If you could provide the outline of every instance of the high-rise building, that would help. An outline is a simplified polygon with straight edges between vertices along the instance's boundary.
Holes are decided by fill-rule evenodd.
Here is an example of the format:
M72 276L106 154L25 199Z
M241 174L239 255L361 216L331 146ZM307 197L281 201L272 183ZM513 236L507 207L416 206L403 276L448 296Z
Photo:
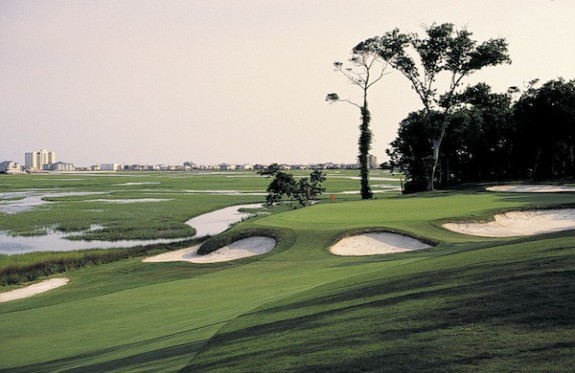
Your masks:
M369 168L371 169L375 169L379 168L379 166L377 162L377 157L373 155L369 155Z
M29 170L42 170L45 165L49 164L56 163L56 153L52 151L49 151L45 149L41 149L40 151L35 152L31 152L25 153L25 168Z

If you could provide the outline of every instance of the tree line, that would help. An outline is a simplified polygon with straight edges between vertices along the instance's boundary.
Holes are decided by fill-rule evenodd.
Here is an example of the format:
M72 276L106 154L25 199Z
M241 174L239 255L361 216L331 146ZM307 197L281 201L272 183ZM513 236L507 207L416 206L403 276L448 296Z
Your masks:
M387 151L393 167L406 173L406 191L429 190L459 182L528 177L536 179L574 176L573 81L553 80L536 89L534 81L517 101L512 98L520 92L515 88L503 94L492 93L490 87L484 83L465 88L464 80L483 68L511 63L506 40L502 37L478 43L467 29L456 29L452 23L434 24L424 28L424 35L402 32L398 29L364 40L354 47L347 66L340 62L334 62L335 68L362 90L362 100L358 103L348 99L341 99L336 92L328 94L326 100L330 102L348 102L361 110L359 152L362 199L371 199L367 166L362 168L371 146L370 115L367 96L368 89L382 78L387 67L400 72L407 80L422 104L422 110L411 113L401 122L397 136Z
M482 83L468 88L457 97L457 108L450 113L432 112L431 127L422 111L412 112L400 123L396 139L390 144L391 148L387 150L392 168L403 171L406 175L405 192L425 190L430 181L427 171L433 159L431 139L435 123L446 123L446 133L440 153L435 183L441 187L465 182L498 181L517 179L530 179L534 181L571 178L575 177L575 80L567 81L560 78L543 83L540 87L534 80L521 95L514 86L504 93L493 93L489 85Z

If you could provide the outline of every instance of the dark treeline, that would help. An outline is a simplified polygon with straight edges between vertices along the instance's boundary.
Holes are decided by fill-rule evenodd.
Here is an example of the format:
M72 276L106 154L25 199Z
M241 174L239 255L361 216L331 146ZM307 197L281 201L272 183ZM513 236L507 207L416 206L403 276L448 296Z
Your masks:
M516 179L530 179L534 181L575 177L575 80L567 81L560 78L537 87L535 80L522 94L514 88L505 93L493 93L488 85L483 83L468 88L456 97L458 104L449 113L436 111L426 120L424 111L410 113L400 124L397 136L387 151L391 166L406 173L405 192L424 191L429 184L429 168L433 158L431 140L441 124L447 121L448 127L440 153L435 182L439 187L466 182L493 181Z

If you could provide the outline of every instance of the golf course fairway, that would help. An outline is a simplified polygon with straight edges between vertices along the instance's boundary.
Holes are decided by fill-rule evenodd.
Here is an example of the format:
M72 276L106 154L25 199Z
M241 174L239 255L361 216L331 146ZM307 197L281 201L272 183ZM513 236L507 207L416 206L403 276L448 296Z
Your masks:
M283 238L269 254L222 263L196 264L183 262L165 263L143 263L140 257L66 271L69 285L30 298L0 304L0 370L18 372L75 371L121 372L132 371L247 372L290 371L566 371L575 365L575 231L568 231L525 237L485 238L459 234L442 228L444 222L488 219L498 212L529 208L573 205L574 194L559 193L508 195L501 193L466 191L448 191L409 196L392 196L369 201L322 201L314 206L258 217L235 225L228 233L265 229L281 231ZM401 232L434 245L429 249L397 254L356 257L331 255L328 248L343 236L374 231Z

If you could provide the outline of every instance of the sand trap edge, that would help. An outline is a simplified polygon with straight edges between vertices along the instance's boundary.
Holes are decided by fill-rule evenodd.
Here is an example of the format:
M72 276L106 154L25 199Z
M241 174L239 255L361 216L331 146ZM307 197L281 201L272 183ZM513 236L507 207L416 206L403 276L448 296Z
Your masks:
M550 209L515 210L499 213L494 215L492 220L467 222L449 222L441 225L446 229L458 233L472 236L494 238L531 236L539 234L551 233L575 229L575 208L555 208Z
M24 287L1 293L0 294L0 303L21 299L23 299L39 294L49 291L67 284L71 281L67 278L52 278L54 279L49 279Z
M182 261L201 264L204 263L214 263L230 261L268 253L275 248L277 241L271 237L263 236L254 236L241 239L205 255L198 255L197 252L201 245L199 244L186 248L165 253L143 259L142 262L151 263Z
M382 255L422 250L432 248L433 246L413 237L404 234L391 232L374 231L370 232L354 234L349 235L340 239L329 248L329 252L334 255L343 256L361 256Z
M575 192L575 186L554 185L548 184L520 184L516 185L510 184L503 184L499 185L495 185L489 186L485 188L486 191L495 192L525 193L547 193L570 192Z

